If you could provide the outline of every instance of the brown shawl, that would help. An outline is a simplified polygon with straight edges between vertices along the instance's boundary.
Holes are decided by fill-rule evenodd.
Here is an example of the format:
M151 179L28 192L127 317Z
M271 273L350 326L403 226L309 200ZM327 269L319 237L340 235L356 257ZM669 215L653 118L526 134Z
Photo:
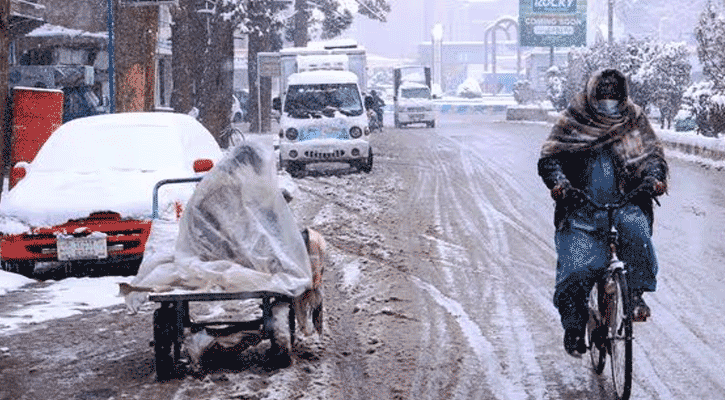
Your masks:
M626 80L620 72L615 70L605 70L593 74L588 83L585 92L580 93L575 97L554 126L548 138L542 145L541 158L559 155L563 153L574 153L593 150L611 144L615 155L629 178L642 178L650 163L658 162L664 159L664 152L661 144L642 109L630 101L627 93ZM595 97L595 91L605 72L616 76L622 83L622 97L619 108L621 116L613 118L598 112Z

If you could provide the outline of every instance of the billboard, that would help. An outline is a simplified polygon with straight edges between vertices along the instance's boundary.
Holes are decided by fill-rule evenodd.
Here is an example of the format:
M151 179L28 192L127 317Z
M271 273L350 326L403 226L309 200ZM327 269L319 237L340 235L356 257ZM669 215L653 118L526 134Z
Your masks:
M586 22L587 0L519 0L520 4L519 13L519 38L521 46L540 47L559 47L586 46Z

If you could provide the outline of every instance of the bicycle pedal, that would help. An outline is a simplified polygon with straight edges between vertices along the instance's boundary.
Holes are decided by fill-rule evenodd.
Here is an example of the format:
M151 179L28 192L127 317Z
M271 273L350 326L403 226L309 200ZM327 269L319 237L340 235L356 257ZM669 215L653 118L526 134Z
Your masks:
M639 314L641 315L633 315L632 321L635 322L646 322L648 318L648 315L644 314Z
M643 309L635 309L632 316L632 321L635 322L646 322L650 314L649 310Z

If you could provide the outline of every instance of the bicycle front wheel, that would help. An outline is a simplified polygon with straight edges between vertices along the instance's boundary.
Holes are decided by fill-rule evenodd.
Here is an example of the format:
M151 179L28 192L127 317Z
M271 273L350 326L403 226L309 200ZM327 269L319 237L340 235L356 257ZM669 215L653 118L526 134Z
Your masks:
M603 300L603 291L600 283L596 283L590 292L588 303L589 320L586 326L586 337L588 341L587 345L591 360L592 366L596 374L601 374L604 370L606 358L606 329L605 322L600 311Z
M609 331L608 333L613 383L617 400L625 400L629 398L631 392L632 378L632 329L631 306L629 291L626 278L622 271L616 271L613 273L614 289L614 293L612 293L611 314L609 321Z

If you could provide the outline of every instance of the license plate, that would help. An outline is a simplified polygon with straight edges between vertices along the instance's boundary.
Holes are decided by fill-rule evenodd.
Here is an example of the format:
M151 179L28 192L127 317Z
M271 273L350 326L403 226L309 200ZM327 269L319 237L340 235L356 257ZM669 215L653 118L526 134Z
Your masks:
M420 121L423 120L424 116L424 114L413 114L410 116L412 120L416 121Z
M57 256L59 261L86 260L108 258L106 235L100 235L96 233L95 235L80 238L76 237L60 235L57 238Z

